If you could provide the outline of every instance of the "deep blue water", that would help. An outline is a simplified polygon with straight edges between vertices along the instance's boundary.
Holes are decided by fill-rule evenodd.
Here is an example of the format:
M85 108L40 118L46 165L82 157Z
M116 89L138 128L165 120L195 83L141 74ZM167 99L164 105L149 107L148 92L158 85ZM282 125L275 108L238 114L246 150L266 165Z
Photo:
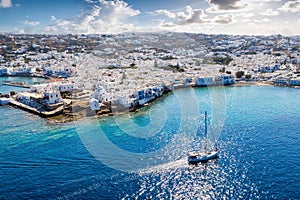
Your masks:
M66 124L55 125L47 123L46 119L6 106L0 108L0 199L133 199L222 199L300 199L300 154L300 90L296 89L268 86L251 86L247 87L225 87L186 89L179 90L156 101L150 106L142 109L137 113L100 119L88 118ZM214 131L214 137L210 136L218 141L221 152L218 160L197 166L188 166L186 156L189 151L201 148L204 128L203 121L203 113L207 109L210 119L210 132Z

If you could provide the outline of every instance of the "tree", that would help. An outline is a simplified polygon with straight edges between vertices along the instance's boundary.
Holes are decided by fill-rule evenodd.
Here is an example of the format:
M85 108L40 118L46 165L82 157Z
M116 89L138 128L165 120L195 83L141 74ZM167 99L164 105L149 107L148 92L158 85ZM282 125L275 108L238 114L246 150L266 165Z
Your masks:
M39 72L42 70L38 67L36 67L36 71Z
M238 78L242 78L240 77L244 76L244 71L237 71L236 73L236 77Z
M185 71L184 68L180 68L179 70L178 68L178 72L184 72Z
M219 72L224 73L225 73L226 68L224 67L222 67L219 71Z
M251 78L251 74L249 74L245 75L246 80L247 79L250 79Z
M214 62L219 64L228 65L233 59L231 57L227 56L225 58L223 57L214 57L212 58Z
M274 53L274 56L278 56L277 57L282 55L280 54L282 53L276 52L278 53Z

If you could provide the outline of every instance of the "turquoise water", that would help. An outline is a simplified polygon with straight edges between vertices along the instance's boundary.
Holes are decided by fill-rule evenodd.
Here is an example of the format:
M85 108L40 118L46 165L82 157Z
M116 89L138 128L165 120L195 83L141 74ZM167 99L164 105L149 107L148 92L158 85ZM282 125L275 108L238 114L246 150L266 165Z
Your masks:
M26 77L10 76L0 76L0 82L6 81L19 82L27 82L29 84L34 84L36 82L41 82L46 80L47 79L36 77Z
M26 199L30 198L51 199L160 199L195 199L199 198L222 199L299 199L300 145L300 90L296 89L267 86L250 86L248 87L225 87L186 89L179 90L156 101L150 106L142 109L137 113L100 119L88 118L66 124L58 125L48 124L47 120L7 106L0 107L0 199ZM203 123L203 113L207 109L210 119L210 130L215 132L214 139L217 139L221 150L219 159L204 165L188 166L186 156L189 151L201 148L204 128Z
M11 91L20 92L20 91L24 91L28 90L27 88L17 87L12 87L4 85L1 84L1 83L5 81L18 82L26 82L30 85L35 83L36 82L41 82L46 80L46 79L35 77L24 77L8 76L0 76L0 93L1 91L3 94L7 94Z

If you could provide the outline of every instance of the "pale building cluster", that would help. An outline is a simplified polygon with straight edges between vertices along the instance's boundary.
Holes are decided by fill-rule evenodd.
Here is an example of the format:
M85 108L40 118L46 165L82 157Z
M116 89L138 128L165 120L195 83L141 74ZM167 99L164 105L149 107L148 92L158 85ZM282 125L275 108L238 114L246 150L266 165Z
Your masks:
M65 82L32 86L32 93L39 93L48 104L54 104L62 101L62 97L57 93L80 91L85 91L85 98L90 99L90 107L95 110L100 109L103 103L121 104L126 107L144 104L160 96L167 90L172 90L177 87L195 86L226 85L232 84L236 81L267 81L275 84L300 85L300 56L299 52L300 38L296 36L292 37L285 37L280 35L272 36L244 36L167 33L126 33L115 35L84 35L38 36L26 37L8 36L11 40L10 46L15 46L14 51L8 51L9 47L4 44L0 45L0 75L24 75L57 78L65 78ZM240 78L236 75L240 73Z

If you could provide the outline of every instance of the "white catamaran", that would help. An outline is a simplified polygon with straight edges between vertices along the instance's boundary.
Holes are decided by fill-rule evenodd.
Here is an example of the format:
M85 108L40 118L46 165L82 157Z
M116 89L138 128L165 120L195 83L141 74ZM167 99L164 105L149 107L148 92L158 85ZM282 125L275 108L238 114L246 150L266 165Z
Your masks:
M199 162L203 163L208 161L212 159L216 159L218 156L218 150L215 144L215 149L211 151L212 150L208 149L208 142L207 125L207 112L205 112L205 134L204 147L204 151L202 152L193 152L189 153L188 160L189 163L199 163Z

